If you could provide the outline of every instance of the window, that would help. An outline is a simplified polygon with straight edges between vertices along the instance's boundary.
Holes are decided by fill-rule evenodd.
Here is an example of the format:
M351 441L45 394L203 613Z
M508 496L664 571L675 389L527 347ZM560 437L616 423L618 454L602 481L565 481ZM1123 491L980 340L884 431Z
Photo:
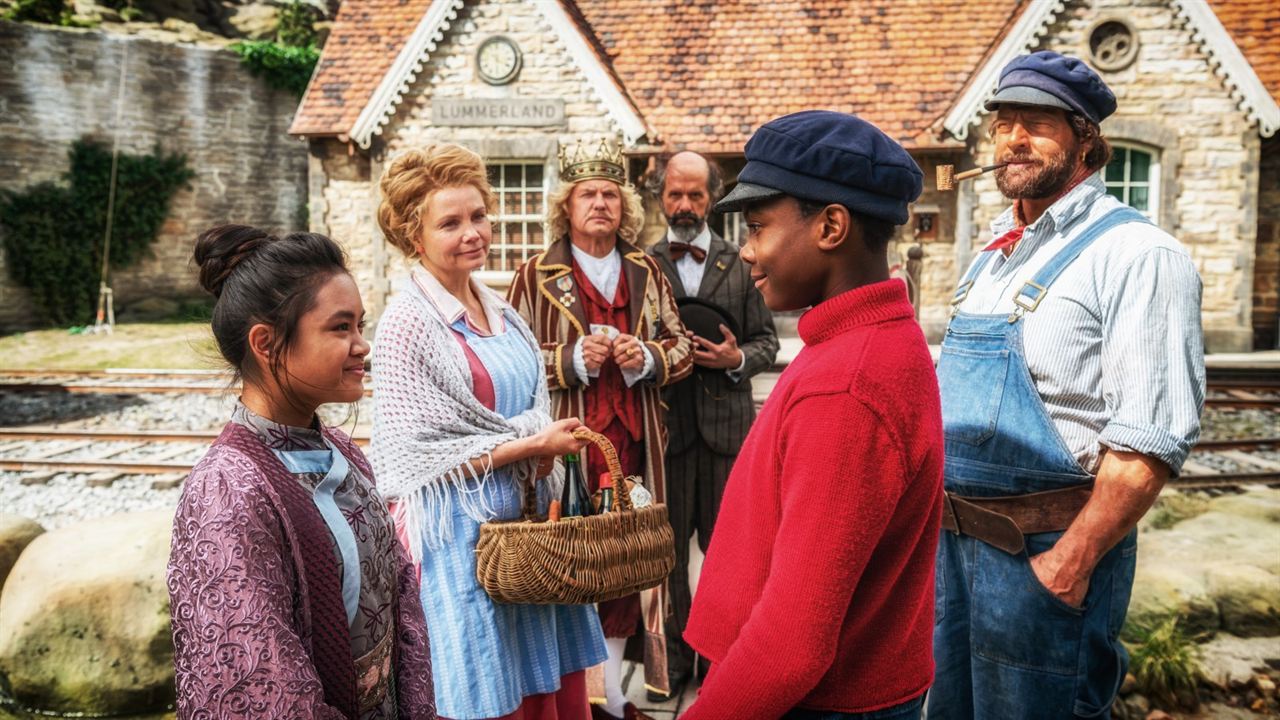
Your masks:
M1157 156L1150 152L1135 147L1113 144L1113 158L1104 170L1104 179L1108 193L1153 219L1157 218L1158 206L1159 164Z
M495 162L488 165L489 180L497 200L496 210L492 218L493 238L486 270L507 273L514 271L529 258L544 249L544 214L545 206L544 167L543 163Z

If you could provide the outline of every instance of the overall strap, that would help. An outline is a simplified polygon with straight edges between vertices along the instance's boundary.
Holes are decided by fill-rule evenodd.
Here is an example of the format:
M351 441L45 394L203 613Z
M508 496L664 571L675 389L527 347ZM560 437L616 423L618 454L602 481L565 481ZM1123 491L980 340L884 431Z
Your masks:
M973 262L955 291L951 304L954 308L965 300L976 278L986 266L994 255L992 252L981 252L978 257L977 260Z
M1085 229L1082 233L1072 240L1040 269L1031 280L1027 281L1014 297L1015 309L1010 315L1009 321L1014 322L1027 312L1034 311L1047 294L1048 288L1067 267L1086 249L1107 231L1125 223L1134 222L1150 223L1148 219L1138 211L1128 206L1121 206L1114 209Z

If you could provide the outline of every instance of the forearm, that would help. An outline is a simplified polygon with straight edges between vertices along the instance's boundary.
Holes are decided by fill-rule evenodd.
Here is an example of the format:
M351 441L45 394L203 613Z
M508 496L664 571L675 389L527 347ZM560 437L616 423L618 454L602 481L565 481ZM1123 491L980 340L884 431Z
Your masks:
M1101 558L1132 530L1155 501L1169 476L1169 468L1157 459L1134 453L1110 451L1104 455L1091 497L1053 549L1062 561L1062 568L1078 579L1087 579Z

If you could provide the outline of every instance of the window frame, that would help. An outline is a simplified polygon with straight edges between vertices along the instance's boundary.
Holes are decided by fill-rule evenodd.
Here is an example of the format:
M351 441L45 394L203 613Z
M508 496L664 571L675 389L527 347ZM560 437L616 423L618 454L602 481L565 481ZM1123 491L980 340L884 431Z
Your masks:
M1162 167L1160 149L1149 145L1128 141L1111 141L1113 152L1125 150L1124 179L1117 182L1109 181L1106 174L1107 166L1100 168L1099 173L1108 193L1115 187L1122 188L1122 195L1116 199L1133 208L1129 201L1129 190L1134 187L1147 187L1148 209L1139 211L1154 222L1159 222L1161 209ZM1150 158L1148 166L1148 179L1144 182L1130 180L1133 152L1143 153Z
M521 249L522 256L517 265L521 264L545 249L548 230L546 226L546 205L552 180L548 161L544 158L503 158L488 161L487 165L490 170L502 167L502 173L498 176L499 182L491 185L497 201L497 207L489 217L493 235L486 267L476 272L476 278L490 287L504 288L510 285L514 276L514 270L488 268L488 264L496 260L498 253L517 248ZM528 192L539 192L541 196L541 207L538 212L503 214L504 193L519 190L524 198ZM526 242L514 243L503 237L504 228L507 223L524 223L527 227L536 224L542 229L543 242L536 247ZM514 186L507 184L507 167L529 168L534 166L541 168L541 184L536 186L524 184L527 170L521 169L521 184Z

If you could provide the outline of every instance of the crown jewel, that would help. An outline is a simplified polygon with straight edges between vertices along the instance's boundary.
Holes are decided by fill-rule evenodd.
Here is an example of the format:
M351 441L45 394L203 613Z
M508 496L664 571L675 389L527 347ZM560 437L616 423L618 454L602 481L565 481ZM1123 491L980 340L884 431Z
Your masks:
M567 145L561 145L559 152L560 177L563 182L574 183L588 179L606 179L623 185L626 180L625 168L621 146L611 147L607 139L601 138L594 148L580 139L575 142L571 152Z

